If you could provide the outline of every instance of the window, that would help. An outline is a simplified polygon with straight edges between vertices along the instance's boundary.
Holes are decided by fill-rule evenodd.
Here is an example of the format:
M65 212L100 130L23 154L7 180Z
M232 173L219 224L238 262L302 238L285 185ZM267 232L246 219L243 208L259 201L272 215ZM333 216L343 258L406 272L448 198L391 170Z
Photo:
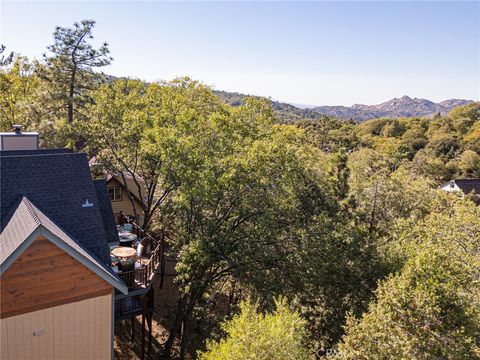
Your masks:
M121 201L122 199L122 189L119 187L108 188L109 196L111 201Z

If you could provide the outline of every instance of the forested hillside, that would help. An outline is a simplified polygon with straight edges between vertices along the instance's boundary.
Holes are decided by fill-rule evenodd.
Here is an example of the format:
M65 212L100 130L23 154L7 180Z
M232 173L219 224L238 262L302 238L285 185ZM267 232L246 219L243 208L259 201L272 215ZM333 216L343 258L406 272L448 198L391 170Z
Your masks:
M283 360L291 355L299 360L327 354L342 359L480 359L480 210L477 197L439 192L438 183L456 177L480 177L480 103L471 103L451 110L448 114L429 117L381 118L359 123L334 117L314 116L310 110L300 111L261 99L220 94L189 77L151 84L137 79L113 79L98 72L110 60L107 43L96 49L89 43L95 23L87 20L70 28L58 28L45 59L35 62L18 55L2 64L0 72L0 130L9 131L12 124L22 124L25 130L40 132L42 147L65 147L95 155L100 169L115 172L125 171L142 176L148 189L148 204L142 209L148 231L169 233L170 254L176 261L175 281L179 291L170 321L162 324L169 332L157 357L172 358ZM75 43L80 43L81 52L73 52ZM224 299L221 312L218 299Z
M398 118L402 117L419 116L431 117L437 115L444 115L454 108L460 106L473 102L471 100L455 99L451 99L436 103L425 99L411 98L407 96L399 98L395 98L377 105L368 105L356 104L350 107L346 106L320 106L303 109L287 103L283 103L276 101L272 101L272 105L280 119L288 121L303 119L317 119L323 116L330 116L345 119L353 120L359 122L371 119L382 117ZM214 91L216 94L230 105L235 106L240 105L243 99L247 97L243 94L221 91Z
M318 119L322 117L322 115L315 111L311 109L302 109L290 104L274 101L269 100L272 107L275 111L279 121L286 121L284 122L306 119ZM249 96L242 94L216 90L213 92L228 104L232 106L238 106L242 104L245 99L249 97Z
M375 155L391 169L406 168L414 175L421 175L438 182L460 177L480 177L480 103L471 103L454 109L444 116L402 118L394 119L382 118L369 120L359 124L332 118L328 118L318 121L301 121L294 123L299 127L305 129L314 144L327 152L346 150L351 156L360 151L369 152Z

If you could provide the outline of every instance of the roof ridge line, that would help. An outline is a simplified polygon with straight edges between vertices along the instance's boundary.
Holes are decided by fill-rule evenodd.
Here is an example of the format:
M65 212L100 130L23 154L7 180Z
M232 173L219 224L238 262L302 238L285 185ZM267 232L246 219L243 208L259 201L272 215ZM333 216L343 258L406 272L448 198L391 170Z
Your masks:
M69 156L76 155L83 155L86 153L78 152L79 153L71 152L61 152L55 153L57 152L47 153L40 153L34 154L36 153L28 154L23 154L25 153L19 154L8 154L7 152L11 151L13 152L18 150L0 150L0 157L4 158L17 157L22 157L43 156L62 156L71 155ZM34 152L34 150L31 151Z
M40 219L35 210L35 207L30 201L27 197L23 196L22 201L23 202L24 202L30 214L34 220L37 225L41 225L42 223Z

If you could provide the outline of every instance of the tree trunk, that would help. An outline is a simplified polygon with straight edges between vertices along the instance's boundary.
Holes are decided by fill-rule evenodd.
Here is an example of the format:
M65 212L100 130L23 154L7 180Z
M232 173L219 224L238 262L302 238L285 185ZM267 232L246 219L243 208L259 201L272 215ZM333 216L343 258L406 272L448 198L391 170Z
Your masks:
M73 123L73 100L75 85L76 71L76 67L74 67L72 73L70 81L69 89L68 108L68 115L67 119L69 123Z
M376 212L377 202L378 182L378 178L375 182L374 194L373 201L373 206L369 223L369 234L372 234L375 229L375 224Z
M180 352L179 356L180 360L184 360L185 359L186 345L186 324L187 320L185 318L182 322L181 327L181 337Z
M150 224L151 219L150 212L148 211L144 211L143 214L144 218L142 223L141 225L139 224L144 231L147 231Z
M231 287L228 299L228 310L227 308L228 314L231 314L232 308L234 303L235 297L236 282L234 279L231 283Z
M171 355L171 351L177 334L184 317L184 305L182 299L179 299L177 303L175 319L170 328L169 336L165 344L164 348L163 357L166 359L170 359Z
M175 319L170 329L170 333L164 348L164 358L169 359L171 355L171 350L177 333L181 325L186 323L186 322L191 316L191 314L195 306L204 293L209 283L210 282L206 282L203 285L191 290L190 294L186 295L184 298L180 298L177 303ZM186 339L182 339L182 343ZM186 344L181 344L182 347Z

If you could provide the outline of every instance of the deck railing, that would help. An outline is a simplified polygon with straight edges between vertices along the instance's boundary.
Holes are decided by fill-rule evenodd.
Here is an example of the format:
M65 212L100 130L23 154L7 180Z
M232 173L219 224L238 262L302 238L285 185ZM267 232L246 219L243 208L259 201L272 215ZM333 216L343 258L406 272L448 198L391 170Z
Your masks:
M127 318L137 315L141 313L149 312L153 312L154 306L154 291L150 288L147 292L137 295L117 298L115 302L115 316L116 320Z
M123 216L123 220L127 223L131 224L135 230L136 235L140 238L142 238L146 237L156 246L160 243L153 237L149 234L137 224L133 221L128 218L129 217Z
M158 268L160 267L160 271L161 273L163 268L164 254L164 240L162 236L159 242L155 240L156 246L151 253L147 263L136 269L130 271L120 272L119 271L118 276L126 283L129 288L142 287L146 288L150 286L153 279L156 273Z

